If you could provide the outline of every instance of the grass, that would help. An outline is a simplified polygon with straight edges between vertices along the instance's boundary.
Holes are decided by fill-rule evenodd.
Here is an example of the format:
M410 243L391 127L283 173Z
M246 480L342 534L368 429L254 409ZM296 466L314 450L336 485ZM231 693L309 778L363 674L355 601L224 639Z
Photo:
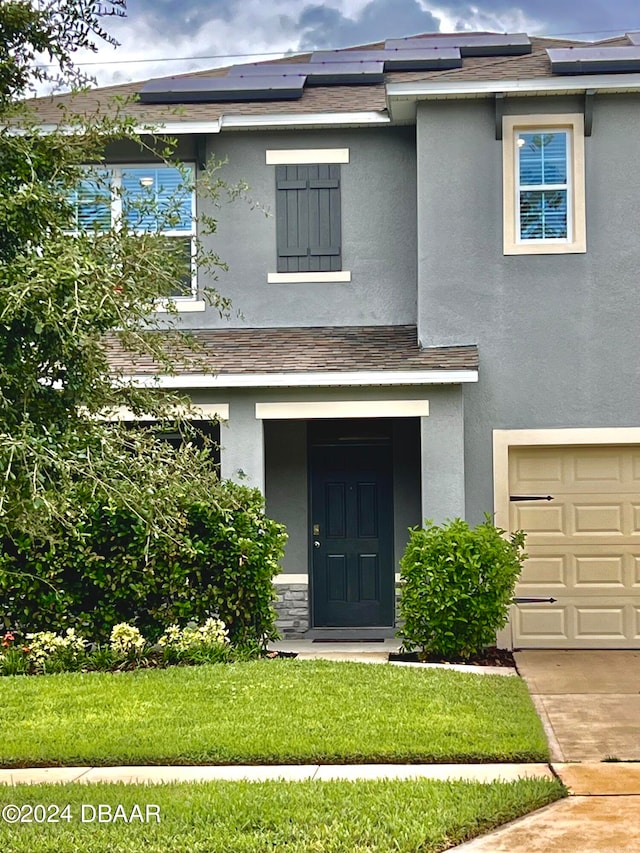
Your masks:
M558 781L534 780L489 784L453 782L379 780L362 782L223 782L142 786L115 784L87 785L37 785L12 787L2 800L17 804L69 805L70 820L52 824L8 824L0 820L0 849L12 853L188 853L358 853L436 853L564 796L565 790ZM159 806L160 822L109 823L81 822L81 805L109 804L114 815L116 804L122 804L127 815L136 804L144 815L147 803Z
M546 739L523 682L517 678L469 674L450 671L323 661L263 660L240 663L113 674L71 673L37 677L5 677L1 681L0 765L7 767L63 765L295 763L547 761Z

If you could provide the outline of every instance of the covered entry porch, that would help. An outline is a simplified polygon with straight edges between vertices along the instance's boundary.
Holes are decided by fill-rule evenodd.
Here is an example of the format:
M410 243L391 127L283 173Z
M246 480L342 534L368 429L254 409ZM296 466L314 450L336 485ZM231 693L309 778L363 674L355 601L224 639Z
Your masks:
M464 383L478 381L476 346L420 348L415 326L270 329L225 329L193 331L201 347L196 369L159 379L166 388L183 388L197 406L214 405L227 413L220 430L220 475L258 488L265 494L267 514L286 525L290 540L277 578L279 625L285 638L351 632L351 636L393 635L396 618L396 589L400 559L408 539L408 528L428 518L438 521L465 515L463 397ZM140 382L158 382L149 370L133 377ZM201 373L201 364L211 361L211 373Z

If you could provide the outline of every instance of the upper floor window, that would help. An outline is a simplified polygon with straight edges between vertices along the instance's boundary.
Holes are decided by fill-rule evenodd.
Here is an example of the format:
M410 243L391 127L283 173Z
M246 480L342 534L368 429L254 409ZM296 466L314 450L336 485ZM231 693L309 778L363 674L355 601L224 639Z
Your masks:
M192 166L178 168L166 165L136 166L100 167L87 170L87 177L81 182L71 199L75 209L76 225L78 229L99 231L110 227L119 228L124 224L134 233L158 233L175 240L184 259L185 274L166 295L178 300L194 299L197 292L196 274L194 261L196 232L195 217L195 195Z
M503 137L504 210L504 254L577 253L586 251L583 117L579 115L561 116L546 115L542 116L512 116L504 118Z
M268 275L268 281L275 283L337 281L350 281L350 272L343 270L342 249L341 197L341 164L350 162L348 149L267 150L267 165L275 165L276 195L276 248L277 272Z

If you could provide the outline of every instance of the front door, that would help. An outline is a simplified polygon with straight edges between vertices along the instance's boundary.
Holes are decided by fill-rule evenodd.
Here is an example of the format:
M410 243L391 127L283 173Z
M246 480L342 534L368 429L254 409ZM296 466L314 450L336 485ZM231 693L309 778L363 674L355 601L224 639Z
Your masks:
M393 626L394 619L393 509L391 445L387 442L380 444L356 444L312 446L310 452L311 501L310 525L312 564L312 606L314 627L366 627Z

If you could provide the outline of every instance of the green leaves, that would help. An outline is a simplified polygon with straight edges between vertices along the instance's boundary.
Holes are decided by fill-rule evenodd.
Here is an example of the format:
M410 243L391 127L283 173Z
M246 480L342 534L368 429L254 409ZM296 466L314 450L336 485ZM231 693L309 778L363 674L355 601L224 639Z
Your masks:
M400 610L404 624L402 630L405 647L454 658L466 658L495 642L496 632L506 624L515 584L526 556L523 552L525 533L519 530L506 540L506 532L494 526L490 516L486 515L485 522L472 529L465 521L456 518L439 527L428 520L423 528L413 528L401 565L402 592Z
M170 488L159 487L152 506L177 519L170 535L148 538L144 505L136 507L96 498L73 502L68 507L75 527L63 546L57 547L54 542L25 533L2 542L3 552L0 558L0 612L8 625L25 632L41 630L62 631L70 627L97 640L105 641L114 625L123 622L132 623L153 640L170 624L189 621L203 622L214 613L226 623L232 643L260 645L276 636L272 578L277 571L286 540L285 527L265 517L260 491L210 478L205 502L198 493L177 497Z

